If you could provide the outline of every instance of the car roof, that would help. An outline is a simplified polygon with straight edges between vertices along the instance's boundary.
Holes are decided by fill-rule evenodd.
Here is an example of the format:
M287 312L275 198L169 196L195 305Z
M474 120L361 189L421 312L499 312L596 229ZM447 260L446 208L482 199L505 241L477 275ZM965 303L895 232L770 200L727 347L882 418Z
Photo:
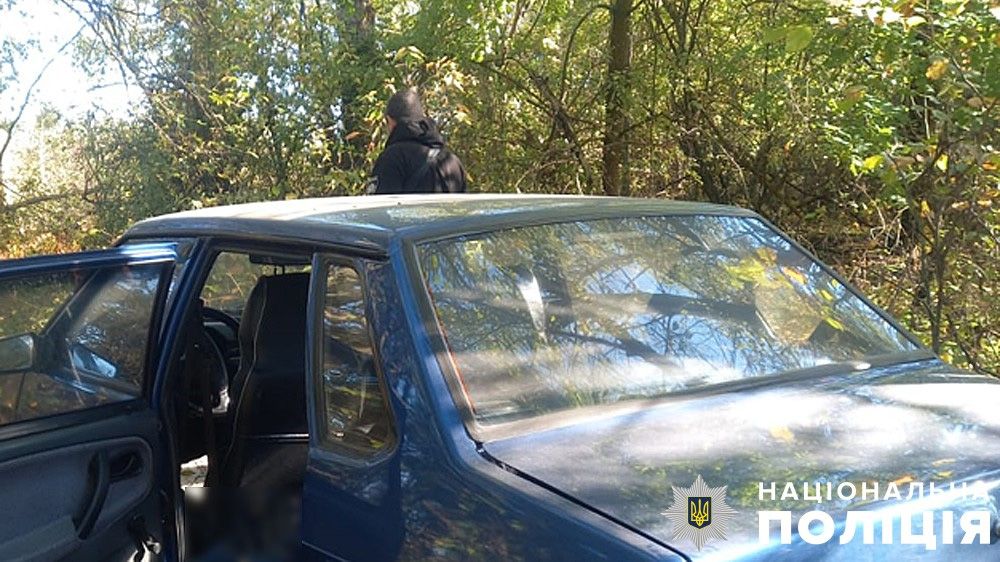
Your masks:
M711 204L660 199L563 195L490 194L421 194L414 195L347 196L262 202L206 208L164 215L139 222L124 235L124 239L211 236L278 241L304 241L347 247L359 252L385 254L394 237L413 240L446 237L525 225L620 216L690 214L757 216L742 208Z

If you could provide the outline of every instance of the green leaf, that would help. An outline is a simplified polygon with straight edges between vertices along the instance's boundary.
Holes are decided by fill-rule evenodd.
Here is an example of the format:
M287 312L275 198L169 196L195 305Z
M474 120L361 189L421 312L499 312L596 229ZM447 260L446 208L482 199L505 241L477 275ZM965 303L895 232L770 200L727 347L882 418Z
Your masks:
M785 50L789 53L796 53L805 49L811 42L814 35L813 29L809 26L805 25L798 25L787 28L785 36Z
M782 27L766 28L762 34L762 39L765 44L776 44L786 39L786 29Z

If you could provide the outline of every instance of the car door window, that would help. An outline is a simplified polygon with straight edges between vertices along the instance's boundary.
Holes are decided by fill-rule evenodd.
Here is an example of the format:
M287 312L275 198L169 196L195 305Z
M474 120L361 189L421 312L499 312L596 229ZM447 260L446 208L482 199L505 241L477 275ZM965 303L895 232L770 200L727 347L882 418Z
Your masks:
M370 455L390 447L394 440L389 409L375 363L365 312L365 300L362 279L354 268L346 265L330 264L327 269L325 297L323 304L322 323L321 367L319 384L321 388L322 406L322 422L320 436L323 443L354 455Z
M139 265L86 269L22 276L0 280L0 425L83 409L141 397L150 322L165 264L150 263Z

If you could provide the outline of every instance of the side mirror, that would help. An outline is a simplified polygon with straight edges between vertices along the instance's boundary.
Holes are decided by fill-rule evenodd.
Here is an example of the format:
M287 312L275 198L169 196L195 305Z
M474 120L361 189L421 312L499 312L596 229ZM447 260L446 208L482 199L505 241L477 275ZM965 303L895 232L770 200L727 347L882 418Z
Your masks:
M0 338L0 374L23 372L32 369L35 365L39 346L38 337L31 332L7 337Z
M73 367L84 371L90 374L99 376L110 379L116 379L118 376L118 369L116 365L106 358L82 344L75 343L70 346L70 357Z

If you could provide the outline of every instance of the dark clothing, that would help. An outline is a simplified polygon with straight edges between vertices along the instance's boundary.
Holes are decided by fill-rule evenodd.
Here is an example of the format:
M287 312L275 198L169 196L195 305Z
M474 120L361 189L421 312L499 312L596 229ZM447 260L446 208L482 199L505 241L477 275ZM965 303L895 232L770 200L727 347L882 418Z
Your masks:
M466 178L464 169L458 157L448 150L433 120L428 117L417 121L398 122L390 135L385 148L376 160L369 184L368 192L378 194L423 193L460 193L466 191Z

